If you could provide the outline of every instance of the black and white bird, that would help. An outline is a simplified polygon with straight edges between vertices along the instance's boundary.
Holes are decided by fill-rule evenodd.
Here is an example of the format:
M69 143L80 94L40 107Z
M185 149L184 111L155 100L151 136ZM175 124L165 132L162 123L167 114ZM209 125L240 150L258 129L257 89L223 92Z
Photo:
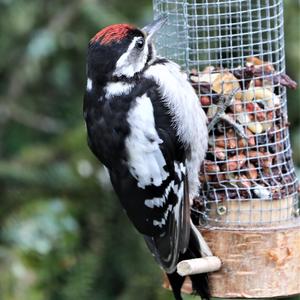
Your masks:
M149 248L159 264L167 274L176 300L181 299L180 289L185 279L176 273L177 263L184 259L200 257L199 234L190 218L190 202L199 192L198 170L206 152L208 136L207 129L207 119L200 105L196 94L178 65L170 60L157 56L152 42L154 33L165 23L166 19L162 18L141 29L127 24L119 24L108 26L97 33L89 43L87 57L87 85L84 100L84 116L86 123L89 147L96 156L108 169L112 184L128 216L136 228L143 236ZM208 293L206 274L191 275L194 292L207 299Z

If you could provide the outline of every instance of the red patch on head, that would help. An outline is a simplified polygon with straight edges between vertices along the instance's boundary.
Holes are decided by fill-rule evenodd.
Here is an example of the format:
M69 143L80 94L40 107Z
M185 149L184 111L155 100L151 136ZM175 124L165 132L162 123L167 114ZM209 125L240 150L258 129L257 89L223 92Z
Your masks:
M127 36L128 32L134 28L133 26L126 24L115 24L107 27L98 32L92 39L91 41L94 42L98 42L102 45L109 44L109 43L121 41L123 38Z

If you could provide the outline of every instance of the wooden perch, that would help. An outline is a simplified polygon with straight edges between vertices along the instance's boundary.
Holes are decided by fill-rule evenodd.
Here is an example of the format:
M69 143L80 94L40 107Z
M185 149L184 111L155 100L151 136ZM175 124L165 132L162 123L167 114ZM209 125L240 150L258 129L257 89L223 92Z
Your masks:
M221 261L217 256L213 256L212 252L202 235L198 230L195 225L191 221L191 228L197 235L197 237L200 247L202 258L191 259L182 261L177 264L177 273L182 276L211 272L219 270L221 267Z
M182 276L197 274L204 273L213 272L219 270L221 267L221 261L218 257L214 256L208 256L206 257L187 260L181 261L177 266L177 273Z

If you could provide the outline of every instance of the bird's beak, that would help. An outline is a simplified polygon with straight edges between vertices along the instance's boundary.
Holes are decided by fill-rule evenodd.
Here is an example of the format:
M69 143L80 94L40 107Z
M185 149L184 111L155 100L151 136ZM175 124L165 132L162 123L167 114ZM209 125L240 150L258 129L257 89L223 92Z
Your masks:
M151 40L154 34L166 23L167 19L167 17L162 17L154 21L148 25L141 29L147 34L147 39L150 40Z

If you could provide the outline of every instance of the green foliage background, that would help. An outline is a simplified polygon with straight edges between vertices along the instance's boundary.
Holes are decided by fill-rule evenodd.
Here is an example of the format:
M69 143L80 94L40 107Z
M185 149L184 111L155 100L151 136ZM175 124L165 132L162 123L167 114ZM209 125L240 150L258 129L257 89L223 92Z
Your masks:
M85 72L85 53L89 38L102 27L111 23L129 22L142 25L150 21L152 14L151 0L109 0L65 0L57 1L35 0L0 0L0 181L0 300L137 300L162 300L172 299L171 294L161 288L161 273L146 249L143 241L129 223L110 187L106 173L89 151L86 144L85 130L82 118L82 98L86 83ZM300 83L300 42L299 30L300 6L299 1L285 0L287 73ZM300 166L300 98L299 91L289 91L289 115L295 163Z

